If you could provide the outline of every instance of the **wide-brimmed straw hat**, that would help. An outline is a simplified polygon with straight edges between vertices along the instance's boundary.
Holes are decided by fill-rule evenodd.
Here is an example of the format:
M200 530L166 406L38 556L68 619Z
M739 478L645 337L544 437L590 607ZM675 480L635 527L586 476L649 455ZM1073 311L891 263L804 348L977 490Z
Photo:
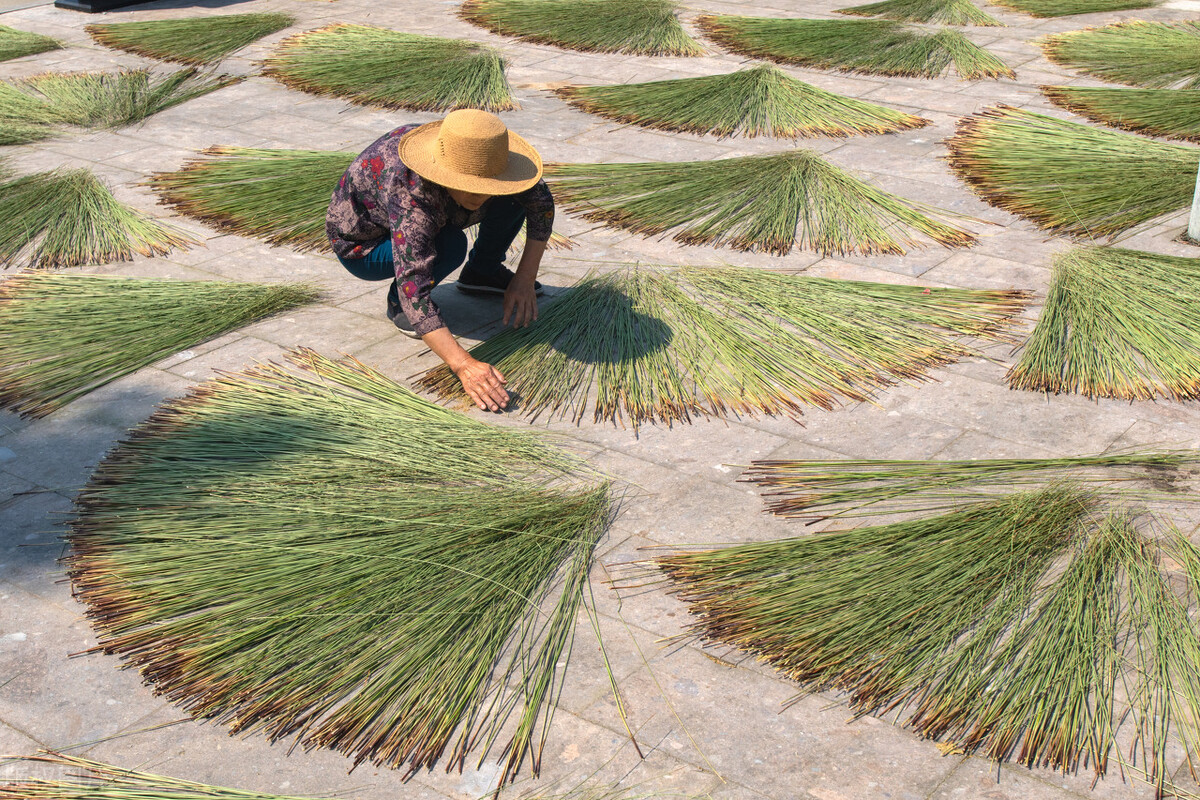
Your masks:
M498 116L481 110L464 109L451 112L443 120L424 124L401 137L398 147L400 159L407 167L425 179L449 188L477 194L496 195L517 194L535 185L542 176L542 162L540 156L528 142L508 129Z

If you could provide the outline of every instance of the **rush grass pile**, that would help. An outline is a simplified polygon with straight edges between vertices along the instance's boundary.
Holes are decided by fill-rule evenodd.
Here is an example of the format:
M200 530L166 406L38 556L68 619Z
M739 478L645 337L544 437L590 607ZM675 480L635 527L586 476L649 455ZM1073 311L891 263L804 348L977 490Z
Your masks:
M62 43L51 37L11 28L7 26L0 25L0 61L12 59L63 48Z
M1006 377L1013 388L1056 393L1077 393L1092 397L1144 400L1162 396L1180 401L1200 398L1200 259L1168 256L1120 248L1092 246L1072 249L1055 257L1050 289L1040 320L1024 346L1021 358Z
M1171 88L1200 89L1200 21L1152 22L1136 20L1105 26L1043 37L1040 43L1048 59L1062 65L1102 80L1147 88Z
M147 256L164 255L174 248L194 244L194 239L118 202L108 188L87 168L56 170L17 176L6 173L0 174L0 267L55 268L130 260L135 253Z
M515 37L525 41L587 52L617 53L657 56L699 56L705 50L685 32L677 18L678 6L669 0L465 0L458 13L463 19L497 34Z
M986 202L1031 220L1044 229L1088 238L1111 237L1167 214L1185 209L1192 199L1200 150L1068 121L1001 105L961 120L955 135L947 141L951 166Z
M725 137L737 135L749 137L768 136L783 138L880 134L922 127L929 124L929 120L820 89L792 77L771 65L760 65L729 74L610 86L566 86L554 90L557 95L579 109L621 122L659 130Z
M99 44L150 58L195 66L201 66L216 62L261 38L291 26L296 21L291 15L280 13L253 13L176 19L87 25L84 30Z
M1189 90L1107 87L1043 86L1041 91L1055 104L1102 124L1160 137L1193 141L1200 141L1200 91Z
M461 108L475 108L496 112L516 109L504 74L505 60L496 49L475 42L406 33L375 27L345 24L334 25L288 37L264 63L264 73L293 89L343 98L355 103L390 109L443 112Z
M167 356L253 322L258 319L315 300L316 292L308 287L285 284L273 286L231 282L151 280L79 275L55 275L28 273L0 282L0 326L6 333L0 340L0 407L33 417L44 415L97 388Z
M998 58L972 42L958 31L947 29L931 31L888 20L832 20L763 18L728 16L701 16L697 24L714 41L735 53L791 65L866 74L935 78L953 68L962 80L1014 78L1014 72Z
M1049 18L1083 14L1111 12L1136 9L1149 8L1158 4L1157 0L989 0L990 3L1041 18Z
M582 420L590 407L593 419L637 428L645 422L688 422L695 416L728 417L763 413L796 416L807 406L831 409L841 402L866 400L872 390L898 380L919 380L930 367L950 362L969 352L962 336L999 337L1026 299L1023 293L940 289L853 282L777 274L757 269L729 268L687 268L670 272L645 269L616 270L589 277L540 312L537 326L506 330L472 349L472 356L498 367L524 414ZM448 399L465 398L455 374L443 365L425 374L419 385Z
M968 247L976 241L971 233L926 215L936 210L876 188L827 161L816 152L796 149L782 154L687 162L671 162L546 165L546 176L559 203L582 217L651 237L671 232L675 241L690 245L730 246L735 249L785 254L797 247L827 254L905 253L906 249L935 243L948 247Z
M152 175L150 184L163 200L181 213L199 220L224 232L264 239L272 245L287 246L302 251L329 251L329 241L325 231L325 217L332 191L356 156L354 152L256 149L217 146L201 151L202 158L185 163L179 171ZM550 248L571 248L572 242L563 235L552 234Z
M95 650L123 657L158 691L195 716L310 747L328 747L354 759L414 773L442 761L449 771L495 754L501 784L529 765L535 774L561 683L595 547L613 511L608 486L565 452L526 432L497 428L432 404L350 358L335 362L303 349L288 355L293 367L269 364L222 376L163 406L108 455L79 496L69 536L68 574L100 638Z
M1171 732L1191 748L1197 744L1200 677L1193 660L1200 643L1183 601L1168 584L1157 545L1136 530L1149 521L1127 507L1104 503L1103 476L1090 483L1053 482L1041 487L986 497L971 493L968 461L954 466L963 484L936 487L949 506L940 513L814 535L670 556L657 560L696 617L691 630L707 641L732 645L759 657L811 691L844 691L857 713L882 713L958 751L1071 773L1089 765L1099 777L1107 773L1118 727L1129 724L1148 759L1138 763L1161 790L1170 776L1164 765ZM857 462L854 467L881 497L894 490L892 462ZM1116 687L1120 681L1130 687L1132 714L1119 713ZM1047 470L1035 462L1025 462L1035 473L1060 475L1071 470L1067 459ZM999 482L992 461L975 463L993 487ZM1197 551L1177 536L1173 544L1195 560ZM1020 478L1021 465L1005 461L1004 472ZM927 461L926 480L937 481L938 466ZM816 476L828 462L814 462L807 466ZM1153 456L1143 459L1145 467L1156 468Z
M242 80L232 76L200 75L195 69L184 69L165 75L139 69L108 73L48 73L0 85L0 144L15 144L35 141L53 136L67 126L94 128L116 128L137 123L152 115Z
M883 0L883 1L848 8L836 9L837 13L856 16L873 17L904 22L931 23L951 25L1003 26L1002 22L978 8L971 0Z

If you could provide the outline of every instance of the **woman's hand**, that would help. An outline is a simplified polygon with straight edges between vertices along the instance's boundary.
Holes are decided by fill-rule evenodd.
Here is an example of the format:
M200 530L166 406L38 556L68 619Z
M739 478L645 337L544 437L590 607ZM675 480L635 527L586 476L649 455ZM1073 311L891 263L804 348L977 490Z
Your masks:
M497 411L506 407L509 401L509 395L505 385L506 381L503 375L491 365L472 358L453 368L465 391L481 410Z
M514 328L525 327L537 319L538 312L536 295L533 278L524 279L518 273L511 281L504 295L503 306L504 312L502 324L507 325L511 317Z

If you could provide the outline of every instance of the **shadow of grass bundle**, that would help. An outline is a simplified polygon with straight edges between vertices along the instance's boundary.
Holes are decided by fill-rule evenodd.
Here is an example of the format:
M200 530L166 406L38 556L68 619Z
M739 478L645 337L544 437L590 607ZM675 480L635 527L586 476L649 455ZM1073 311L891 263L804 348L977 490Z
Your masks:
M547 164L545 173L558 202L585 218L650 237L674 231L672 239L686 245L730 246L738 250L786 254L796 247L828 254L904 253L906 248L924 246L931 240L946 247L965 247L976 243L973 234L925 215L937 210L876 188L827 161L816 152L800 149L780 154L704 161L594 164Z
M950 25L1004 26L1002 22L978 8L971 0L883 0L883 1L847 8L835 9L837 13L866 17L874 17L902 22L931 23Z
M1157 0L987 0L992 4L1041 18L1049 18L1083 14L1150 8L1158 4Z
M524 41L588 52L617 53L658 56L699 56L705 51L685 32L677 18L678 6L669 0L466 0L459 9L459 17L499 35L516 37Z
M1177 400L1200 399L1200 260L1110 247L1082 247L1055 256L1051 285L1040 320L1023 347L1022 357L1006 376L1012 388L1055 393L1077 393L1092 397L1146 400L1161 396Z
M460 108L474 108L497 112L515 109L504 74L505 60L496 49L474 42L398 32L382 28L344 24L334 25L288 37L263 64L263 72L291 88L320 95L337 96L362 105L418 111L448 111Z
M791 77L771 65L761 65L729 74L611 86L568 86L555 89L554 93L579 109L621 122L659 130L723 137L738 135L749 137L770 136L783 138L880 134L923 127L929 120L820 89Z
M1048 60L1102 80L1147 88L1171 88L1200 89L1200 21L1152 22L1135 20L1096 28L1048 36L1039 41Z
M275 313L313 301L318 293L301 285L263 285L217 281L180 281L131 279L100 276L25 274L0 282L0 326L6 333L0 340L0 407L32 417L42 416L95 389L172 354Z
M1114 236L1166 214L1186 209L1192 198L1200 150L1068 121L1000 105L959 121L957 133L947 143L951 167L988 203L1028 219L1044 229L1088 238Z
M193 715L278 739L293 738L303 747L324 747L411 775L444 759L448 770L462 768L472 753L497 753L502 784L530 760L535 773L561 683L596 544L613 512L609 487L567 453L528 433L496 428L432 404L350 358L335 362L303 349L287 356L296 368L265 364L206 382L182 399L169 402L107 456L79 496L69 538L68 574L99 635L98 651L121 656L159 691Z
M7 26L0 25L0 61L12 59L63 48L62 43L51 37L11 28Z
M154 59L197 66L213 63L261 38L291 26L296 21L291 15L280 13L252 13L178 19L87 25L84 30L99 44Z
M1186 90L1109 87L1042 86L1042 91L1053 103L1098 123L1160 137L1200 142L1200 91Z
M47 73L8 84L0 83L0 144L17 144L35 141L53 136L66 126L79 126L89 128L115 128L133 124L157 113L240 81L238 77L200 75L195 69L185 69L164 75L156 74L146 70L127 70L111 73Z
M947 506L942 513L802 537L675 555L656 560L696 616L690 629L704 640L732 645L753 654L811 690L846 692L856 713L882 713L955 750L1072 773L1089 764L1099 777L1107 772L1118 727L1131 724L1150 782L1162 788L1170 776L1164 765L1170 729L1194 748L1200 704L1199 640L1183 600L1169 585L1157 544L1136 531L1153 520L1120 504L1106 504L1103 475L1084 483L1054 480L1041 487L986 497L971 492L970 462L958 462L945 471L932 462L912 462L897 472L893 462L856 462L842 478L857 472L864 484L853 504L897 496L918 477L934 482L945 472L964 480L952 486L932 485ZM1060 459L1047 468L1035 461L976 462L986 484L998 488L1004 476L1049 478L1072 472L1071 459ZM821 487L822 468L839 462L800 462L819 481L810 494L818 504L855 486ZM1132 714L1117 713L1118 686L1128 687ZM1176 535L1172 544L1196 557L1196 550ZM1143 455L1141 465L1153 472L1157 459Z
M698 19L699 27L717 43L735 53L791 65L866 74L936 78L952 66L961 79L1012 78L1016 75L1001 60L972 42L958 31L946 29L931 32L889 20L836 20L763 18L728 16L703 16Z
M223 232L263 239L273 245L290 247L300 251L329 251L330 245L325 230L325 218L333 189L358 154L344 151L274 150L217 146L201 151L203 158L187 162L179 171L154 174L149 183L166 204ZM570 249L574 243L564 235L552 234L549 247Z
M831 410L839 402L866 400L871 390L898 380L918 380L932 366L948 363L971 351L960 341L963 336L999 337L1025 300L1024 293L940 289L840 281L730 267L724 268L686 268L676 271L625 269L590 276L540 312L537 326L504 331L472 349L472 356L497 366L526 415L581 420L591 406L594 422L608 420L637 429L642 422L686 422L699 415L722 417L763 413L797 415L807 405ZM454 372L442 366L425 373L418 385L445 398L465 398Z
M90 170L80 168L57 170L18 176L0 174L0 267L56 268L131 260L134 253L147 256L164 255L176 247L184 248L196 242L191 237L119 202Z

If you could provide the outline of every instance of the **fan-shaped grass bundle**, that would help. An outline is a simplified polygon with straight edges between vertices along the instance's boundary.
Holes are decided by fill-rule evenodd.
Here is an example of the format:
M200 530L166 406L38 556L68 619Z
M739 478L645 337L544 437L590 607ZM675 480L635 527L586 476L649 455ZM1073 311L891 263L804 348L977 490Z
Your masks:
M631 269L591 276L541 311L537 326L506 330L470 350L473 356L497 366L528 417L545 415L580 421L591 406L594 421L630 422L635 431L642 422L687 422L695 415L798 414L806 404L831 410L838 402L866 400L871 390L900 379L917 380L933 365L948 363L968 352L961 336L998 337L1026 298L1021 292L987 292L850 282L732 268L687 268L673 272ZM455 374L443 366L426 373L419 385L446 398L465 398Z
M336 363L306 350L287 356L299 370L271 364L214 379L161 408L105 459L78 498L66 567L78 597L87 604L103 652L121 655L161 692L196 716L229 724L235 732L257 731L413 773L446 758L447 769L461 768L470 754L496 751L503 764L500 781L512 778L528 757L535 772L564 670L595 544L607 526L612 507L609 488L566 453L525 432L500 429L435 406L350 358Z
M792 65L867 74L936 78L953 66L960 78L967 80L1005 77L1012 78L1016 75L1001 60L972 42L959 32L947 29L931 32L889 20L835 20L763 18L709 15L700 17L697 23L708 36L724 47L736 53Z
M1048 36L1039 41L1048 59L1064 66L1103 80L1148 88L1200 88L1200 21L1153 22L1134 20L1101 27Z
M705 51L683 29L676 16L679 7L669 0L465 0L458 14L465 20L500 35L511 36L526 41L588 52L621 53L636 55L699 56Z
M3 177L0 181L0 267L54 268L128 260L136 253L147 256L164 255L174 247L185 247L196 242L192 238L120 203L89 169L79 168Z
M546 175L560 204L586 218L651 237L677 229L673 240L690 245L731 246L736 249L785 254L797 246L827 254L905 253L905 247L924 246L930 240L947 247L968 247L976 241L971 233L925 215L934 209L880 190L826 161L815 151L795 150L780 154L723 159L713 161L546 165Z
M475 42L398 32L381 28L346 24L338 24L288 37L264 63L264 73L292 88L320 95L334 95L362 105L419 111L447 111L459 108L477 108L495 112L515 109L504 74L505 61L497 50Z
M0 283L0 326L6 333L0 340L0 406L27 416L40 417L97 388L167 356L253 322L258 319L314 300L318 293L305 286L202 281L150 280L78 275L21 274Z
M771 136L783 138L880 134L928 126L929 120L820 89L791 77L771 65L761 65L729 74L611 86L568 86L555 89L555 94L580 109L624 123L630 123L653 129L720 136Z
M990 3L1041 18L1049 18L1083 14L1149 8L1158 4L1156 0L989 0Z
M155 174L149 183L165 202L181 213L195 218L224 232L264 239L272 245L291 247L300 251L329 250L329 241L325 231L325 218L332 191L357 154L344 151L275 150L217 146L201 151L204 158L187 162L179 171ZM559 234L552 234L549 247L570 249L574 242Z
M1106 507L1103 475L1089 485L1055 481L1035 489L990 496L976 490L1003 484L1003 477L1048 478L1071 471L1066 459L1046 464L1010 462L959 462L946 470L931 462L856 462L840 475L837 461L801 464L815 478L815 505L836 496L853 504L904 497L902 487L931 492L945 504L941 514L809 536L671 556L657 560L697 618L690 628L702 638L745 649L811 689L844 691L858 713L883 713L960 751L1072 772L1089 763L1099 777L1106 772L1117 728L1129 719L1149 755L1146 772L1161 789L1170 775L1164 767L1169 728L1195 746L1200 677L1194 660L1200 641L1181 598L1170 588L1159 562L1159 548L1136 532L1137 514L1120 504ZM1117 681L1131 686L1132 715L1116 713ZM850 486L822 484L822 469L828 465ZM1156 458L1144 455L1145 478L1156 479ZM1180 536L1174 545L1194 561L1200 557ZM865 484L854 500L848 500L854 474ZM984 484L974 486L969 473L977 466ZM1088 470L1100 466L1099 459L1083 459ZM935 483L947 473L959 483Z
M1042 92L1055 104L1102 124L1160 137L1196 141L1200 141L1200 91L1188 90L1103 87L1042 86Z
M1003 23L980 9L969 0L883 0L883 2L876 2L848 8L836 9L837 13L866 17L873 17L904 22L929 23L953 25L1003 26Z
M251 13L177 19L87 25L84 30L99 44L159 60L197 66L213 63L263 37L287 28L296 22L293 16L282 13Z
M0 61L12 59L63 48L62 43L51 37L11 28L7 26L0 25Z
M1063 120L1001 105L961 120L956 135L947 141L950 165L986 202L1034 221L1040 228L1090 238L1116 235L1168 213L1186 209L1192 198L1200 150Z
M113 73L47 73L0 86L0 144L14 144L34 141L54 135L61 127L71 125L92 128L115 128L133 124L159 112L240 81L238 77L200 75L195 69L183 69L167 75L158 75L146 70L124 70Z
M1161 396L1179 400L1200 399L1200 259L1176 257L1110 247L1074 248L1055 257L1051 284L1041 318L1023 348L1022 357L1006 376L1012 387L1027 390L1146 401Z

